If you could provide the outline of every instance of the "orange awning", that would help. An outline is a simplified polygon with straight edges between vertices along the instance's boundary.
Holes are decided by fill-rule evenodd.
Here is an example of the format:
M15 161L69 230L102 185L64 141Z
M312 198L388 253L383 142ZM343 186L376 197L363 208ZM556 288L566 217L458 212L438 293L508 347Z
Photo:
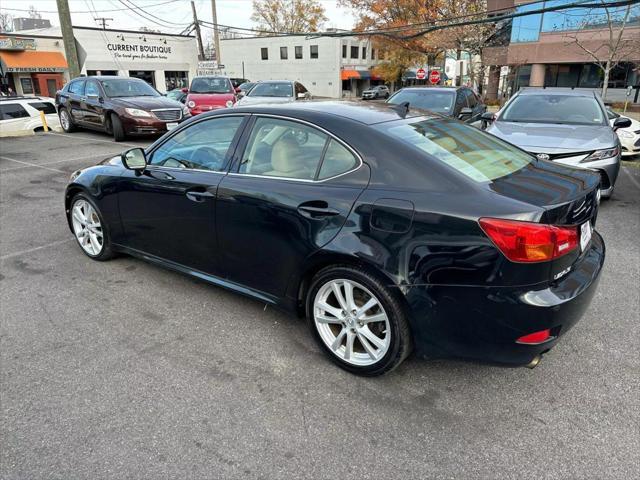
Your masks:
M59 52L37 51L1 51L0 58L2 62L3 71L8 72L58 72L67 69L68 65L63 55Z
M356 70L349 70L343 69L341 72L341 80L357 79L361 79L360 73Z

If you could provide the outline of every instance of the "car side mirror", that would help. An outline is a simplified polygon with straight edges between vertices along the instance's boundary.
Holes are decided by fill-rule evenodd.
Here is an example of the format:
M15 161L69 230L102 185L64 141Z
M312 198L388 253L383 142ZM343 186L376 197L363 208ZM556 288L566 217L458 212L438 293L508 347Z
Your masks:
M461 119L465 117L470 116L473 114L473 110L471 108L467 107L463 107L460 111L458 118Z
M234 90L236 94L238 94L242 92L242 91L239 87L235 87Z
M302 99L302 100L307 98L307 97L306 93L298 93L297 95L297 99Z
M246 92L240 90L240 91L237 92L238 99L239 98L244 98L242 97L246 96Z
M495 119L495 114L491 112L485 112L481 115L481 119L484 121L489 122L489 123L494 121Z
M183 93L187 93L189 92L188 88L184 87L186 88L182 88L181 90Z
M138 148L133 148L126 151L121 155L122 162L125 167L130 170L141 171L145 169L147 165L147 161L146 156L144 149L137 147Z
M619 129L628 128L630 127L632 123L630 119L628 118L623 117L619 117L615 119L613 123L613 127L614 131Z

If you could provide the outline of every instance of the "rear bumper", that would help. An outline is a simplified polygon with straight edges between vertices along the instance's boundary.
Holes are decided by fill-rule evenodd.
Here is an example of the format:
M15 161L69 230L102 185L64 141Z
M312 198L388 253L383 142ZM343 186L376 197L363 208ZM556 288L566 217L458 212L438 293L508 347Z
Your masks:
M411 323L416 352L420 355L431 357L456 357L513 366L525 365L538 355L547 351L579 320L588 307L595 292L605 257L604 241L595 231L590 246L568 274L552 284L523 287L419 286L408 287L406 295L411 311ZM519 337L545 329L551 329L552 338L547 342L537 345L526 345L515 343Z

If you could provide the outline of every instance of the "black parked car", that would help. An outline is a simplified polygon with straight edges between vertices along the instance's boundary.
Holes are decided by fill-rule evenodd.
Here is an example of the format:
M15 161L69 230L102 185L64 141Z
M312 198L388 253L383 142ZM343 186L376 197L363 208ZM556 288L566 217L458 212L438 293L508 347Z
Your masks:
M397 104L408 102L412 108L417 108L434 112L461 120L467 123L472 123L480 121L482 114L486 112L487 108L486 106L473 90L467 87L406 87L393 94L386 103Z
M540 160L488 134L453 119L397 106L334 102L301 102L221 110L194 117L144 150L138 148L74 173L65 193L68 223L83 251L94 260L105 260L117 253L130 254L307 316L312 334L329 357L346 370L365 375L381 374L397 366L413 349L430 357L455 356L513 365L534 365L584 313L592 298L604 260L604 243L594 228L598 209L598 174Z
M65 132L71 132L79 126L105 132L113 136L115 141L122 141L129 135L156 135L165 133L175 127L190 115L189 109L178 101L165 97L143 80L129 77L106 76L79 77L68 83L63 89L57 92L55 100L61 125Z

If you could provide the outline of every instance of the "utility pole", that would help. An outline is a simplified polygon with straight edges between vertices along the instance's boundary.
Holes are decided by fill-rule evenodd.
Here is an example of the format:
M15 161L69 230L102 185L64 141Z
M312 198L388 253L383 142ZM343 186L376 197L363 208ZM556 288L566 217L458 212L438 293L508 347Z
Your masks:
M219 32L218 28L217 19L216 0L211 0L212 4L212 15L213 23L214 37L214 41L216 56L217 65L221 65L221 58L219 38Z
M192 0L191 4L193 15L194 24L196 32L197 39L199 51L199 60L204 60L205 59L201 33L200 26L197 17L196 9L194 1Z
M113 18L97 17L99 18L94 18L95 21L102 24L103 31L104 30L106 29L106 22L109 21L113 21Z
M80 70L77 51L75 41L73 30L68 2L68 0L56 0L63 39L66 59L67 60L70 79L80 76Z

